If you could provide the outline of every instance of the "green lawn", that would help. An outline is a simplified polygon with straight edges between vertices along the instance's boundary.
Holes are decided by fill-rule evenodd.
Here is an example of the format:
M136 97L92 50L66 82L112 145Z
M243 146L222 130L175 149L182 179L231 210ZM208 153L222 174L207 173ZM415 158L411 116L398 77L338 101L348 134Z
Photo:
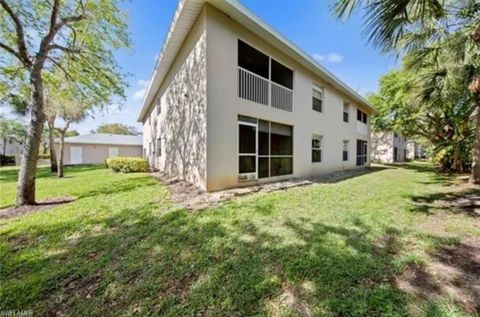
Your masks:
M68 195L76 198L75 202L31 215L0 220L0 311L9 309L32 310L34 315L106 316L110 315L199 316L460 316L468 315L453 300L443 296L434 300L425 300L396 288L395 279L412 263L423 266L428 264L437 249L457 243L466 237L480 238L478 219L462 211L436 207L432 204L454 189L450 178L436 175L427 163L415 163L399 168L378 169L368 174L331 184L321 184L240 198L216 208L192 212L180 209L171 202L166 188L146 174L115 174L100 166L68 167L65 179L56 179L44 168L40 169L37 181L38 199ZM11 206L14 202L17 170L3 167L0 171L0 206Z

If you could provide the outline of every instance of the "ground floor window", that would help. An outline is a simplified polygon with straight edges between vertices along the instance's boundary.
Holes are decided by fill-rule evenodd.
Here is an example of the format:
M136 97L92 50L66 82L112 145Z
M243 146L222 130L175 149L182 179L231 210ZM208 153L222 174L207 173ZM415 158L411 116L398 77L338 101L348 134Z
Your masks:
M347 140L343 140L342 149L342 157L343 161L348 161L348 159L349 141Z
M244 116L238 116L238 172L241 179L245 179L246 173L251 176L246 179L259 178L264 178L283 175L288 175L293 173L293 127L291 126Z
M367 141L361 140L357 140L357 166L365 165L367 163L368 147Z
M322 160L322 145L323 141L321 136L312 136L312 162L321 162Z

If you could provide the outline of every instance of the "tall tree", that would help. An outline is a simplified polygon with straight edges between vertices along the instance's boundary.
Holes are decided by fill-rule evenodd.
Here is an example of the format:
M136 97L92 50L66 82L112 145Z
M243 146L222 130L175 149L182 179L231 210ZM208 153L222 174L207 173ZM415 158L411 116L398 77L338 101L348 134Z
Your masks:
M436 64L440 63L435 58L440 50L445 49L458 58L458 62L468 71L463 73L465 81L464 85L468 88L471 98L471 102L476 106L476 123L475 144L473 152L471 182L480 184L480 59L479 55L480 47L480 3L476 0L452 1L430 0L407 0L403 1L393 0L335 0L333 8L336 15L341 18L347 17L354 12L360 10L364 11L365 25L363 33L370 43L384 51L389 52L394 51L399 54L416 55L418 61L426 58ZM411 63L414 70L418 63ZM436 65L441 69L441 65Z
M91 132L98 133L116 134L131 135L137 135L139 134L138 130L134 127L119 123L104 123L100 125L99 125L96 130Z
M98 104L106 104L112 95L124 96L125 82L111 51L130 45L125 23L126 15L119 9L117 0L54 0L50 1L30 0L0 0L0 47L6 54L0 54L0 80L3 86L10 85L20 89L18 83L28 83L21 88L25 88L30 92L28 134L19 174L16 206L35 204L36 165L41 137L45 121L45 100L44 96L45 74L49 72L61 71L83 96L88 96L97 100Z

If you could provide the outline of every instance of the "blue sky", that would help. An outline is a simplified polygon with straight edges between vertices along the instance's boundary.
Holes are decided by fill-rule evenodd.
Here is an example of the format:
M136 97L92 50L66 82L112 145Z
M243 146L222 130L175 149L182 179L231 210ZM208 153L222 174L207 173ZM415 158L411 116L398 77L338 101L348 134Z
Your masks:
M344 22L337 21L329 11L329 0L239 0L258 16L319 61L323 65L351 87L363 95L377 89L379 76L396 67L397 62L391 57L383 55L367 45L361 34L362 23L358 15ZM94 117L72 127L82 133L87 133L102 123L120 122L137 127L141 132L141 126L136 121L141 106L143 94L153 71L154 65L177 5L177 0L137 0L127 3L125 7L129 15L129 30L133 44L132 50L117 52L117 59L123 70L129 73L128 81L131 86L126 90L128 98L121 109L111 106L108 113L97 113Z

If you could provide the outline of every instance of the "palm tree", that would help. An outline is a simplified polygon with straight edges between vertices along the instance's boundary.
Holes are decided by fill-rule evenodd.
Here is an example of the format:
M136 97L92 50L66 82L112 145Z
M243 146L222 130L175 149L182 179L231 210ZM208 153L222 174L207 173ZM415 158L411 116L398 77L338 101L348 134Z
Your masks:
M441 0L335 0L332 8L336 17L345 18L357 11L364 11L364 24L363 35L371 45L385 52L394 52L399 55L409 55L413 62L409 65L414 69L421 66L423 60L439 64L441 60L436 58L441 50L458 58L458 70L450 73L456 75L462 73L475 106L476 120L475 138L472 162L472 172L470 182L480 185L480 40L480 5L477 0L452 1Z

